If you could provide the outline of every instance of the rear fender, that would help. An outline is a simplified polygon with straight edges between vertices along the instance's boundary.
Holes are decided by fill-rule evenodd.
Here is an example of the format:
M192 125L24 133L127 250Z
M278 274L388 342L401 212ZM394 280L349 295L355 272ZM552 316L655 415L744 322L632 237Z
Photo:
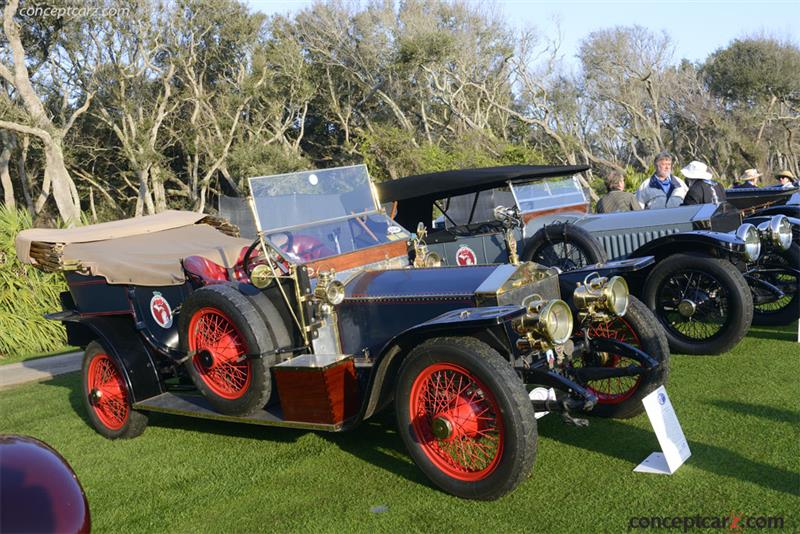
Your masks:
M369 393L364 400L358 420L365 420L392 400L395 380L403 360L408 352L425 339L439 335L458 336L477 336L502 354L507 354L510 350L509 343L504 324L523 313L525 309L515 306L499 306L497 307L467 308L449 311L426 322L415 326L402 332L387 342L375 361L367 389Z
M156 364L144 341L135 328L132 320L128 317L82 317L74 316L61 318L67 330L69 344L83 347L96 338L116 361L120 366L125 380L134 402L138 402L165 392Z

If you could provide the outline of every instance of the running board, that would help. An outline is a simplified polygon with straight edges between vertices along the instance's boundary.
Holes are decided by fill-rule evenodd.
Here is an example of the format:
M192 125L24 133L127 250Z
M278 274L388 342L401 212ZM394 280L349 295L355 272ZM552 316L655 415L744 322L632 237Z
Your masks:
M133 404L133 408L137 410L201 418L222 421L260 425L335 432L341 431L348 421L332 424L313 423L296 421L287 421L283 419L283 414L280 406L276 404L260 410L249 416L237 416L222 414L215 411L204 397L194 394L179 394L167 392Z

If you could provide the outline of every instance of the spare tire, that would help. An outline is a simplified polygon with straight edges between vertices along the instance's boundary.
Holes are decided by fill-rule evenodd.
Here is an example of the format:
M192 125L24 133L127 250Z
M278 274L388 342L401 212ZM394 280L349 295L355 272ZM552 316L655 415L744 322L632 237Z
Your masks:
M530 261L549 267L557 267L563 271L571 271L596 263L603 263L607 261L607 255L598 241L586 230L573 224L561 223L556 223L542 227L530 238L525 241L521 257L522 261Z
M258 309L250 299L231 286L219 284L203 287L193 292L182 305L179 321L181 347L189 356L184 366L195 385L217 411L224 414L242 416L249 415L262 408L270 397L272 389L269 367L276 361L275 349L280 347L269 325L265 321L266 316L259 308L270 305L259 302ZM277 311L273 316L278 317Z

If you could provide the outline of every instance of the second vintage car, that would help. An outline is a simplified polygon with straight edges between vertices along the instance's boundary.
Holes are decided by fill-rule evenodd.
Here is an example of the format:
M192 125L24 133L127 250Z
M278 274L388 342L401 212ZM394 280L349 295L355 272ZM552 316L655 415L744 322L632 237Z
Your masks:
M754 220L758 227L743 220L748 214L726 206L700 205L665 209L595 215L589 213L590 203L576 175L588 166L530 166L524 165L448 171L404 178L378 184L378 195L402 225L415 225L419 222L436 227L429 235L429 247L440 253L448 265L480 264L522 260L570 271L612 259L655 257L656 263L625 276L633 293L648 305L664 328L672 350L690 354L716 354L729 350L743 338L753 320L761 324L785 324L800 317L798 294L798 244L791 244L792 228L786 216L773 215ZM442 214L433 222L434 212Z

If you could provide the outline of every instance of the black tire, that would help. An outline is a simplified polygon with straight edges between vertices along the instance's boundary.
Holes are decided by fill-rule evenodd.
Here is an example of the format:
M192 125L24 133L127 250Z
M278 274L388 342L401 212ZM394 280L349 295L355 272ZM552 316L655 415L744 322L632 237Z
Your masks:
M272 331L264 321L263 316L250 299L231 286L219 284L207 286L194 291L183 304L179 318L179 328L182 351L191 354L184 365L194 384L216 410L223 414L243 416L252 414L263 407L271 396L272 386L269 368L274 361L273 350L278 347L273 343Z
M537 426L534 411L524 385L509 363L490 347L474 338L453 337L429 339L409 352L399 372L395 394L395 405L399 432L412 458L425 475L438 487L458 497L482 500L494 500L511 491L529 476L534 463L537 443ZM431 407L431 399L440 400L447 398L447 403ZM459 377L459 387L455 387L455 377Z
M751 324L753 315L753 304L750 290L743 276L735 266L726 260L689 254L675 254L659 261L647 277L644 284L643 301L653 312L663 327L672 352L688 354L709 355L724 353L734 347L746 334ZM684 312L678 311L681 303L685 304Z
M92 341L86 348L82 362L82 396L90 421L99 434L109 439L129 439L139 436L145 431L148 422L147 415L132 409L132 398L118 361L99 341Z
M301 344L301 341L296 342L292 337L289 326L292 324L292 320L288 313L281 313L268 295L264 291L253 295L248 295L247 298L251 301L258 311L265 325L270 338L271 346L277 349L297 346ZM277 388L271 388L272 390L265 404L267 406L278 400L278 395ZM270 366L280 362L281 355L277 354L272 361L269 362Z
M526 240L521 256L522 261L530 261L549 267L557 267L563 271L571 271L596 263L603 263L607 261L607 255L598 241L586 230L572 224L556 223L542 227L530 238Z
M800 282L794 274L785 274L764 276L766 281L785 287L793 284L793 293L788 293L782 298L775 302L754 306L753 324L763 326L781 326L790 324L800 318ZM758 266L763 267L790 267L794 269L800 269L800 245L793 243L787 251L769 251L764 257L759 259Z
M589 324L589 337L614 339L637 347L662 364L658 369L640 377L623 377L587 382L581 384L598 396L598 404L587 414L601 417L624 419L639 415L645 410L641 400L660 386L666 384L669 374L670 352L667 340L663 329L651 311L637 298L630 296L629 306L624 317L617 317L608 322ZM612 354L590 354L575 362L578 366L625 367L640 364L636 361Z

